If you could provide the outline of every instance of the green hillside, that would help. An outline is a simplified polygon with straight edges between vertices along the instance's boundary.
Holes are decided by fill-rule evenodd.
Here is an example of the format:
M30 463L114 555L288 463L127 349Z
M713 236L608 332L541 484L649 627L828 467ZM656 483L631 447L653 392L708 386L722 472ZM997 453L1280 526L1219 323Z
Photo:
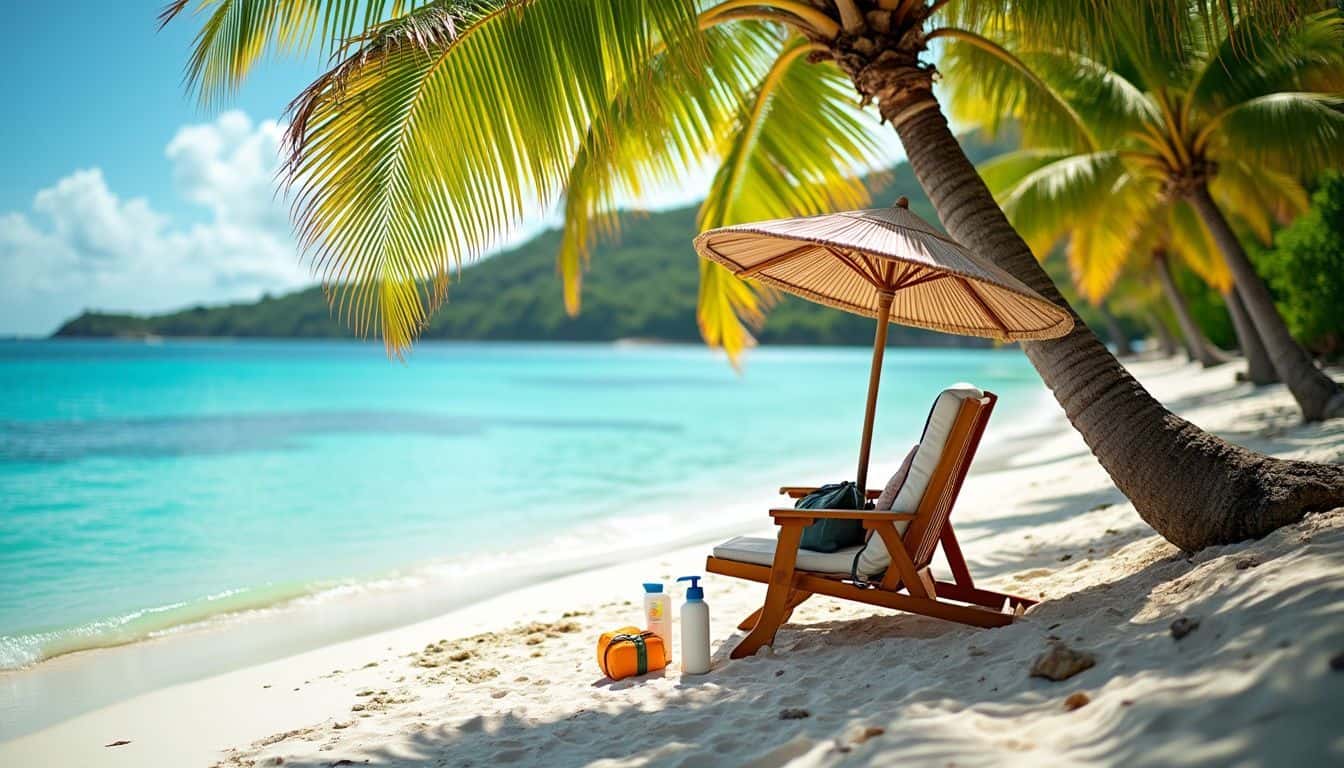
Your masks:
M691 341L699 340L694 314L699 268L690 242L696 232L694 207L642 214L626 213L621 241L598 246L584 281L582 313L574 319L566 315L554 263L559 241L558 231L548 231L522 245L468 267L450 291L448 303L433 318L424 338L466 340L565 340L606 341L627 338ZM86 312L63 325L54 335L85 337L348 337L350 332L331 312L320 288L315 287L277 297L216 307L196 307L162 315L147 316ZM762 343L821 344L870 344L873 321L786 296L770 313L758 336ZM934 223L937 219L906 164L900 164L875 185L875 205L891 204L901 193L910 197L912 210ZM893 326L891 344L961 345L982 343L978 341ZM988 143L970 140L965 143L973 161L1003 151L1011 142Z

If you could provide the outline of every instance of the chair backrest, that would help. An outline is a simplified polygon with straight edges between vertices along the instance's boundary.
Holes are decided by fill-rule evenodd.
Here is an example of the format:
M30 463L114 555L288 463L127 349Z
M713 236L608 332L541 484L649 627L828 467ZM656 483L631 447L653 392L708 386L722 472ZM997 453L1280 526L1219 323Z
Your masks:
M963 481L997 397L968 384L958 384L942 391L935 401L907 476L891 507L892 512L914 512L918 517L911 523L896 523L897 528L916 567L922 567L929 562ZM873 536L860 554L856 564L860 573L871 574L885 569L890 563L890 556L880 538Z
M964 481L997 398L992 392L986 392L979 398L966 398L961 402L941 456L915 511L917 516L904 533L903 540L916 568L922 568L930 562Z

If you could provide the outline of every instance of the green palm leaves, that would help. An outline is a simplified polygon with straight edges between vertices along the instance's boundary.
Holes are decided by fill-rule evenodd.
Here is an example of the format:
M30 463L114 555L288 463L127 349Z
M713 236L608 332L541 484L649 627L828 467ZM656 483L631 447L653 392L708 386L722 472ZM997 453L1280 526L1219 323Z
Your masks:
M424 2L420 0L200 0L173 0L160 14L161 23L166 24L189 10L204 19L188 64L186 78L189 85L198 89L203 102L209 104L233 93L269 47L294 53L316 46L330 50L338 49L345 41L387 19L396 18ZM444 5L467 6L466 1Z
M444 299L461 264L498 246L521 222L543 218L558 206L564 218L564 237L556 261L569 311L580 311L583 269L597 239L617 235L616 209L645 193L717 167L699 219L703 227L864 205L869 194L856 177L881 161L881 147L871 138L876 121L857 109L851 84L833 65L808 63L809 43L774 19L829 26L826 16L804 3L780 3L769 12L735 0L704 9L696 0L460 0L453 2L203 0L206 18L188 74L207 100L229 93L265 48L318 39L340 51L342 59L293 103L288 173L299 240L327 287L338 312L359 334L378 333L394 355L406 349ZM713 265L703 269L698 318L703 338L734 356L749 345L770 297ZM164 12L168 19L184 9L180 3Z
M699 228L703 230L741 222L864 207L869 201L868 190L858 178L858 170L872 166L880 156L880 148L872 139L872 121L853 110L850 81L831 65L810 65L805 58L811 47L800 37L784 43L776 59L743 100L718 149L722 161L699 213ZM700 260L701 286L698 319L703 337L710 344L723 347L732 356L752 342L746 324L761 319L760 301L755 291L716 263Z
M686 4L655 2L588 3L581 0L553 0L524 7L508 4L456 14L431 5L374 31L367 42L309 89L296 104L291 133L295 211L300 237L326 283L337 287L341 312L359 333L378 330L392 353L405 349L446 295L451 272L461 266L463 254L477 254L497 244L508 231L557 196L592 116L614 102L624 84L646 74L645 66L657 46L690 48L686 41L698 39L695 14ZM601 141L617 140L603 132Z
M1307 203L1300 177L1344 162L1344 88L1344 16L1331 12L1310 16L1271 37L1246 23L1232 31L1195 37L1188 45L1162 59L1147 30L1117 32L1114 60L1105 66L1075 53L1051 48L1005 51L984 40L954 38L948 45L943 68L957 89L953 102L957 116L970 123L992 125L1007 117L1022 122L1027 149L997 158L981 167L985 180L1032 249L1042 257L1064 238L1075 281L1085 297L1097 302L1110 290L1126 265L1157 247L1180 254L1193 269L1221 291L1230 287L1230 277L1195 216L1172 185L1188 178L1208 184L1215 199L1259 238L1268 239L1273 221L1302 211ZM1004 40L1015 49L1022 43L1007 34Z

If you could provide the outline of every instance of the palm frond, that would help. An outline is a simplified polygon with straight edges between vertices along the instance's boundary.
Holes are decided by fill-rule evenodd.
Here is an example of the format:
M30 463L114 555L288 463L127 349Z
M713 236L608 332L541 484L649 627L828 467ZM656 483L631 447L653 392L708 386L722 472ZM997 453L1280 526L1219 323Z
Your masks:
M977 165L977 171L995 198L1001 202L1013 188L1027 176L1059 160L1069 157L1074 154L1071 150L1052 148L1024 148L1003 153Z
M1275 226L1305 212L1309 204L1309 193L1293 175L1250 163L1238 158L1232 158L1220 164L1216 175L1210 185L1210 190L1222 211L1241 223L1266 247L1272 245Z
M445 294L451 270L491 247L522 220L543 210L557 197L593 114L612 104L626 84L648 78L648 62L661 46L687 57L704 55L693 3L661 0L551 0L521 5L508 4L457 23L457 35L442 31L429 36L436 8L422 9L368 37L366 42L304 93L292 108L290 179L296 189L294 208L301 243L325 281L336 286L341 310L359 334L378 329L391 353L407 347Z
M1245 101L1283 91L1344 92L1344 15L1336 10L1311 15L1283 31L1266 30L1249 23L1240 24L1236 35L1223 37L1210 51L1189 89L1188 98L1192 106L1212 116Z
M1086 154L1071 154L1044 165L1028 173L1001 194L1001 206L1014 226L1038 257L1043 259L1060 239L1068 235L1083 222L1091 221L1110 202L1117 184L1123 179L1124 167L1119 156L1112 151Z
M211 104L234 93L254 66L271 49L287 53L299 53L315 48L327 52L337 51L347 39L360 35L384 21L397 18L423 4L427 0L199 0L191 14L205 18L195 38L185 74L185 81L190 89L197 90L202 103ZM160 11L160 24L165 25L181 17L193 4L192 0L175 0ZM467 0L448 2L441 0L436 5L453 16L484 4Z
M1320 1L1275 0L1135 0L1128 2L1099 2L1095 0L1032 0L1028 2L1005 2L1001 0L958 0L943 7L942 14L952 24L995 36L1011 32L1027 47L1055 47L1107 58L1121 45L1118 36L1145 25L1153 43L1153 52L1164 57L1179 55L1190 48L1196 40L1216 36L1217 30L1233 27L1241 18L1254 18L1266 29L1279 29L1289 26L1304 14L1321 6Z
M1217 245L1194 209L1185 201L1178 201L1168 206L1164 220L1166 244L1170 251L1176 255L1203 281L1220 293L1230 290L1233 284L1232 275Z
M1082 296L1097 305L1113 291L1117 282L1142 254L1150 253L1154 244L1167 235L1160 224L1161 214L1156 184L1153 179L1126 171L1115 176L1105 203L1093 209L1090 216L1077 220L1071 232L1066 255L1075 286Z
M1344 96L1306 92L1277 92L1240 102L1209 120L1196 138L1196 147L1208 146L1210 155L1216 159L1237 157L1278 170L1305 176L1326 168L1344 166Z
M855 107L849 79L830 63L811 64L806 57L812 48L804 38L794 38L784 47L776 61L742 105L736 121L726 131L718 154L723 159L699 212L700 230L737 223L865 207L871 200L860 174L876 167L883 158L881 147L874 139L878 120ZM705 261L701 266L702 281L698 317L703 338L712 345L722 346L733 359L751 340L749 326L761 322L763 307L762 296L719 265Z
M600 238L615 238L619 231L618 206L640 199L648 189L677 186L688 174L698 172L715 157L726 130L730 129L743 103L778 56L784 39L778 26L748 21L712 27L705 31L706 56L702 67L686 65L691 61L673 51L664 51L649 62L650 77L629 82L609 106L595 114L574 159L565 184L564 220L556 267L562 278L566 308L571 315L580 311L582 277L590 252Z
M952 93L947 100L954 119L998 133L1003 120L1012 120L1023 129L1023 142L1028 146L1068 147L1088 152L1097 148L1097 141L1089 124L1079 115L1055 81L1048 80L1037 73L1046 70L1056 74L1065 68L1058 55L1033 51L1014 54L998 43L982 36L946 27L948 39L939 66Z

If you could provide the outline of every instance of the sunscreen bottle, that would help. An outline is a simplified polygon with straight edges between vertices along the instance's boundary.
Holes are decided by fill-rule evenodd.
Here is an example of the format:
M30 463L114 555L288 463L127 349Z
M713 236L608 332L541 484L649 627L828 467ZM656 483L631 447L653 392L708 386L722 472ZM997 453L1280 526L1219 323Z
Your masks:
M645 592L644 599L644 608L646 629L659 636L662 640L667 653L667 658L670 662L672 645L671 630L672 619L671 614L671 600L669 595L664 592L663 584L658 582L647 582L643 584Z
M694 675L708 673L710 665L709 609L703 598L704 594L703 588L699 586L699 575L678 578L677 581L690 581L691 585L686 592L686 599L681 609L681 670L683 674Z

